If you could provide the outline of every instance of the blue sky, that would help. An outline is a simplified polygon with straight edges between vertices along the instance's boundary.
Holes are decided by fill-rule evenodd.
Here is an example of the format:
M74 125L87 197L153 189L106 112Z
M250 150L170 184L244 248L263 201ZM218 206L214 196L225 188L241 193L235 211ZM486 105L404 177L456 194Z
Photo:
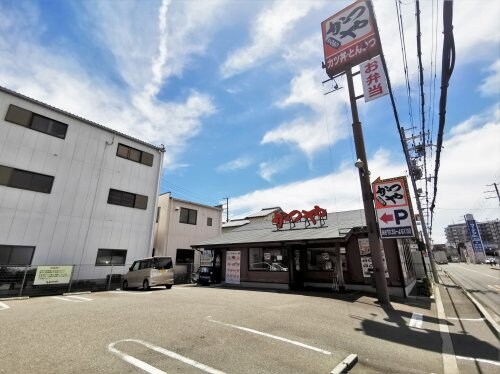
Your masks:
M323 57L320 23L349 4L345 1L206 0L202 1L125 1L1 0L0 5L0 85L157 145L164 143L166 150L161 192L171 191L175 197L212 205L220 204L228 196L230 217L238 217L265 207L280 206L285 210L309 209L317 203L329 211L355 209L362 206L357 176L346 83L342 77L337 82L343 89L325 96L322 83L327 77L321 66ZM444 241L443 229L447 224L458 223L465 213L473 213L478 220L497 219L500 215L498 201L483 192L493 189L486 185L500 182L500 32L498 25L500 2L489 0L479 3L471 0L454 0L454 30L458 61L449 86L447 116L432 237L436 243ZM358 102L372 178L406 175L407 171L388 96L369 103ZM436 141L442 46L442 0L423 0L421 4L423 57L426 100L426 123L433 128L432 139ZM374 5L401 121L406 128L411 128L406 92L395 1L379 0ZM419 126L419 101L414 2L406 1L401 6L410 77L414 126ZM428 174L434 171L435 150L429 153ZM434 96L431 65L437 68Z

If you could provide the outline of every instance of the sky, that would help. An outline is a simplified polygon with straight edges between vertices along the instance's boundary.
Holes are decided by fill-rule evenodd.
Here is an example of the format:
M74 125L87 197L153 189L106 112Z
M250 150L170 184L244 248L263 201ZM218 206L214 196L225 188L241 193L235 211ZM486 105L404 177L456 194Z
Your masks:
M289 0L167 0L159 1L99 0L0 0L0 85L46 103L156 145L166 146L160 192L171 192L174 197L208 205L219 205L229 199L229 217L233 219L267 207L308 210L317 204L331 212L363 208L352 132L352 120L345 77L336 79L339 90L326 94L333 86L321 65L324 58L320 23L348 5L352 1ZM453 22L457 61L449 84L445 126L432 227L432 242L445 243L444 228L449 224L462 223L464 214L472 213L478 221L500 219L499 202L491 184L500 182L500 9L499 1L455 0ZM422 118L418 74L415 1L400 1L402 27L408 64L409 96L406 81L395 0L374 0L374 8L401 123L409 136L418 135ZM388 95L370 102L358 101L371 179L409 175ZM435 146L438 126L442 47L442 0L420 1L425 103L424 116L431 141ZM434 176L436 146L427 149L427 176ZM431 202L434 179L416 182ZM356 78L356 95L362 95L361 83Z

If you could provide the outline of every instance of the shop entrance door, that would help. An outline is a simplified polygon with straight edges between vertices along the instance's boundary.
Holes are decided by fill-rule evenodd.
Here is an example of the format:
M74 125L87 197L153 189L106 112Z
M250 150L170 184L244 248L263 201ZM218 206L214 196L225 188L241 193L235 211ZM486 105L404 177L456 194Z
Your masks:
M304 288L304 276L305 268L304 270L305 260L305 251L300 249L299 247L292 247L290 250L290 259L289 274L290 280L289 278L290 289L299 290Z
M214 279L214 283L221 283L222 277L222 250L218 249L214 249L213 260L213 265Z

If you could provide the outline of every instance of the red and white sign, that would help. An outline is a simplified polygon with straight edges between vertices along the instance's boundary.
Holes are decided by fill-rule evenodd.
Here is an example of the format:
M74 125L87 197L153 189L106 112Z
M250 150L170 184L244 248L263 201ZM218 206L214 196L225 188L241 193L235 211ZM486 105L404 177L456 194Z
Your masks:
M379 223L380 236L382 239L393 238L397 238L414 237L416 233L413 212L409 198L409 192L406 177L391 178L393 179L382 180L378 179L372 184L376 210Z
M360 67L361 78L363 86L365 102L368 102L375 99L388 94L389 93L388 89L386 76L381 60L380 56L376 56L376 57L361 64Z
M364 0L359 0L352 4L321 23L324 51L326 72L330 76L341 73L349 68L359 64L364 61L381 53L381 51L375 19L372 14L370 1Z
M304 222L304 228L308 228L311 224L316 225L323 227L327 218L327 211L315 204L314 208L308 211L304 210L301 211L297 210L293 210L288 213L284 212L280 212L276 211L272 218L272 224L275 225L278 230L282 229L284 224L288 222L290 230L291 229L295 228L295 224L299 222Z

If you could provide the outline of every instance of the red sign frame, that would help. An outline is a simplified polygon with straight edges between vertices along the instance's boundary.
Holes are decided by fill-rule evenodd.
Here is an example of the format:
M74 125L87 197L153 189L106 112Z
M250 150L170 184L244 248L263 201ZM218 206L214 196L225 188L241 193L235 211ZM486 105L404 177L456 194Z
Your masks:
M343 72L350 68L359 64L381 53L381 48L379 35L370 0L358 0L327 19L321 23L326 72L330 77ZM354 33L360 25L369 26L369 31L358 37L355 36L352 40L343 45L339 39ZM348 25L350 21L354 21L351 27L342 31L342 27ZM364 15L366 9L367 13L362 20L355 19ZM360 14L360 8L364 10ZM340 34L344 34L339 37L336 36ZM362 22L369 22L366 24Z

